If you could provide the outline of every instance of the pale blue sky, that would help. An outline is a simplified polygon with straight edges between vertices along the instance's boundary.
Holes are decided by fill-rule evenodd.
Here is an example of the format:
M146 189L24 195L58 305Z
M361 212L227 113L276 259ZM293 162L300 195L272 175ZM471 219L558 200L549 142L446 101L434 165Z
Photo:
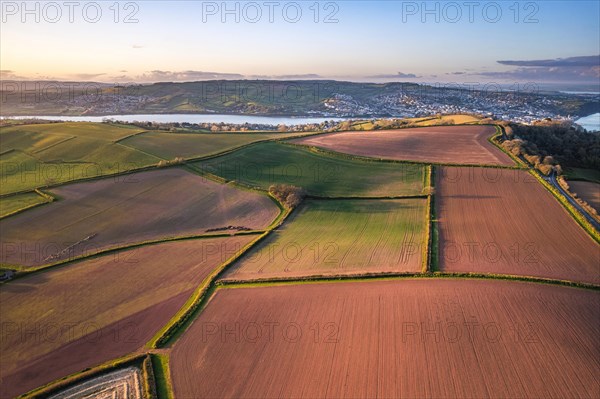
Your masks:
M62 16L56 24L48 22L57 14L44 2L39 2L39 22L35 21L35 13L24 15L20 2L3 2L0 42L0 63L5 77L52 78L114 81L154 79L153 71L204 71L241 74L245 76L264 75L268 76L314 74L324 77L356 79L400 72L438 80L453 72L479 73L511 70L515 68L497 64L496 60L533 60L600 55L600 8L598 1L553 1L519 2L519 16L515 15L515 1L476 1L472 23L463 1L457 1L463 16L456 19L456 8L447 2L427 2L427 8L432 9L438 4L440 22L435 22L435 14L427 14L422 22L422 2L390 1L353 1L319 2L319 23L314 23L314 1L298 1L303 14L297 23L286 21L283 14L283 6L288 5L287 19L295 18L294 5L282 0L274 10L274 23L268 22L269 7L257 0L263 16L256 24L247 20L255 17L254 9L239 1L240 22L236 24L234 15L222 15L222 2L181 1L177 2L137 1L136 23L124 23L123 18L135 8L123 9L127 2L120 2L119 23L114 22L113 1L101 2L102 14L97 23L86 22L82 9L88 2L82 0L74 12L74 23L68 22L68 8L61 7ZM336 9L337 23L323 23L325 16ZM494 4L499 4L502 14L497 22L490 22L497 16ZM87 18L95 18L94 7L88 6ZM530 12L538 22L524 23ZM217 13L203 16L203 10ZM35 1L27 5L35 11ZM233 8L237 2L228 2L228 7Z

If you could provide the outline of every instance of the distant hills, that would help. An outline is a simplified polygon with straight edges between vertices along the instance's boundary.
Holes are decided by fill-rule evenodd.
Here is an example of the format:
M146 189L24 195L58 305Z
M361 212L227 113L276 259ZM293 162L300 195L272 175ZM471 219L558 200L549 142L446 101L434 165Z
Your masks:
M501 88L496 85L424 85L412 83L361 83L326 80L216 80L210 81L176 83L168 82L150 84L114 85L93 82L3 81L0 88L1 114L5 116L16 115L100 115L168 113L201 113L341 117L406 117L430 115L437 113L473 113L491 115L514 119L570 116L577 117L600 112L600 96L571 94L555 92L543 92L532 85L520 87Z

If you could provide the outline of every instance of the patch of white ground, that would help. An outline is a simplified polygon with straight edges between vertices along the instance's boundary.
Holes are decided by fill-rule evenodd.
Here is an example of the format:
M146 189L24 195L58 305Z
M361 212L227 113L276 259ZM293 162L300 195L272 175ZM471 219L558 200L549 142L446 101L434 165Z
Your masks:
M140 370L135 367L131 367L101 375L97 377L83 382L50 397L49 399L142 399L143 395L142 393L141 374Z

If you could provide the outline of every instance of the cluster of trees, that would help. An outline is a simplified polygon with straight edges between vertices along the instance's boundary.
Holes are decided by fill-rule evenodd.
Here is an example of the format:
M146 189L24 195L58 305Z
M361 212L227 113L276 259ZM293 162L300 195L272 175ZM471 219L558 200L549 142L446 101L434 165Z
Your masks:
M573 167L600 170L600 132L590 133L578 129L569 122L563 122L544 120L531 125L510 124L512 139L520 139L522 147L532 156L539 156L541 163L546 164L552 162L557 163L565 167ZM551 160L545 161L551 155Z
M287 209L293 209L300 204L306 195L306 193L304 189L295 186L282 184L276 184L269 187L269 193L279 200Z
M162 160L158 162L157 167L164 167L174 165L181 164L185 163L185 159L181 157L177 157L172 160Z
M549 175L552 170L556 170L558 174L562 173L562 168L551 155L545 156L541 155L537 147L526 141L519 139L514 139L510 140L506 140L501 144L505 149L515 156L524 159L529 163L546 175Z
M211 132L215 133L220 132L254 132L258 131L283 132L309 132L329 129L328 128L335 123L331 121L318 124L289 125L281 124L276 126L269 124L257 124L253 123L235 124L222 122L218 123L185 123L176 122L170 123L148 122L123 122L107 119L103 122L108 123L126 124L139 127L148 130L156 130L176 132L187 131Z

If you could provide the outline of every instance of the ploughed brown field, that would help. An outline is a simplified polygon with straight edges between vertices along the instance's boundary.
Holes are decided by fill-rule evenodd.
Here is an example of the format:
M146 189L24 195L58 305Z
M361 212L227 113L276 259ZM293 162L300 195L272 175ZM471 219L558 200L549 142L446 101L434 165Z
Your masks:
M72 265L25 277L3 286L0 292L2 334L0 338L0 398L13 397L67 375L135 351L144 346L160 328L170 320L210 272L248 244L256 236L238 236L234 237L188 240L152 245L82 261Z
M600 213L600 184L592 182L578 181L569 181L570 190L578 195L578 197L584 200L597 211Z
M475 125L473 126L441 126L392 130L343 132L326 134L292 140L293 143L319 147L339 152L362 156L398 160L407 160L440 163L469 164L515 165L511 158L489 142L488 138L495 134L494 126Z
M64 186L51 191L62 200L4 219L0 221L1 243L0 263L29 266L41 265L96 252L106 248L168 237L201 234L209 229L239 226L251 229L264 229L279 215L279 209L271 199L266 196L220 184L177 168L170 168L126 176Z
M600 247L576 222L552 195L535 178L525 171L519 170L445 167L438 170L436 188L437 217L439 221L440 270L452 272L477 272L521 275L595 283L600 283Z
M175 345L170 360L175 396L179 398L264 398L448 397L583 397L600 398L600 324L600 296L598 292L556 286L495 280L413 279L248 288L221 289L190 328Z

